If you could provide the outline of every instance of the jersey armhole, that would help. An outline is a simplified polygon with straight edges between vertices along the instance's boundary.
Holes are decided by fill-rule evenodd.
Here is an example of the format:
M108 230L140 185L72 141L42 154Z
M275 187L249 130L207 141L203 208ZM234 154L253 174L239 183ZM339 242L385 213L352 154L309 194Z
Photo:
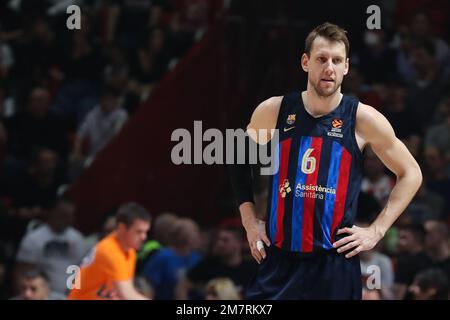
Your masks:
M363 152L359 147L356 136L356 131L357 111L360 103L357 99L354 107L353 107L351 112L352 112L351 116L352 120L351 128L352 134L351 141L352 139L352 144L355 150L355 152L359 159L361 161L363 157Z

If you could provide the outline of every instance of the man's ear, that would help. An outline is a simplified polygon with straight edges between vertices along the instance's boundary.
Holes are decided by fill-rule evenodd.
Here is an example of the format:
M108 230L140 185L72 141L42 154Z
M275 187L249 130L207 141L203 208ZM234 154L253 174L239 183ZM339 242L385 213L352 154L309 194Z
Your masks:
M345 64L344 73L342 74L346 75L348 73L349 69L349 58L347 58L345 62Z
M307 54L305 53L304 52L301 58L301 65L302 69L306 72L308 72L309 68L308 67L309 59Z
M116 230L120 233L122 233L127 230L127 228L125 224L123 223L118 223L116 227Z

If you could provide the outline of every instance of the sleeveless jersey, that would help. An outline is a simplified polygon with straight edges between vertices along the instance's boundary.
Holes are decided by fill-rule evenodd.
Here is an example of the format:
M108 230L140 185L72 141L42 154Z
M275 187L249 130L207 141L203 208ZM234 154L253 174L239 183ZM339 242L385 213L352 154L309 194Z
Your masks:
M339 104L331 113L315 118L305 110L300 91L283 96L277 122L279 138L272 158L278 171L271 177L269 186L267 231L272 245L287 251L306 253L333 249L332 244L336 239L336 231L343 227L352 227L355 218L362 177L362 155L356 141L355 130L356 112L359 100L343 95Z

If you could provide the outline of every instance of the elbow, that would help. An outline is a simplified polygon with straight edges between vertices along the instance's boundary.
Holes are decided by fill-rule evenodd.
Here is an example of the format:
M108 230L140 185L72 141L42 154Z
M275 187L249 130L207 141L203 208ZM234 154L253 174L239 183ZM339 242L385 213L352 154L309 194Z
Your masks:
M419 165L416 162L412 165L407 167L402 173L397 175L397 179L407 181L407 184L412 188L410 189L414 189L414 192L417 192L422 184L423 180L423 177L421 169Z
M411 167L411 168L409 171L409 178L411 186L414 186L415 191L417 192L422 184L423 180L423 177L422 172L420 167L416 162L415 165Z

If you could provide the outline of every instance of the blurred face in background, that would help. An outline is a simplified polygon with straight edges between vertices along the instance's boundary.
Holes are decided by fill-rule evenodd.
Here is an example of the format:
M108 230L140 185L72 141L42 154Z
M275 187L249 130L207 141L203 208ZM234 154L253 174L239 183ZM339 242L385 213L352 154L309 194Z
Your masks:
M340 87L342 83L343 77L347 74L349 66L344 42L331 41L323 37L319 36L314 39L309 57L305 52L302 56L302 67L304 71L308 73L308 84L312 86L319 97L325 98L334 94Z
M430 250L435 250L440 248L444 244L448 241L448 231L446 227L443 222L435 221L436 220L425 221L426 236L425 239L426 248Z
M421 37L425 37L429 35L430 31L430 25L428 17L424 14L422 13L418 13L413 19L411 25L411 30L414 36Z
M413 47L411 53L410 60L411 58L411 63L419 75L423 76L424 75L428 72L431 67L435 64L435 60L433 56L430 52L427 51L427 49L421 46L417 46L419 47Z
M172 236L172 240L169 240L170 243L179 250L183 250L185 254L189 254L193 250L198 250L200 246L201 239L200 238L200 230L197 224L193 220L185 218L180 218L174 222L174 224L170 232Z
M127 246L132 248L136 250L140 248L146 239L148 231L149 231L151 223L148 221L140 219L136 219L128 228L124 223L119 223L117 227L117 232L118 236L123 243Z
M110 94L104 94L101 98L100 102L100 106L103 112L108 113L113 111L118 108L119 104L119 100L117 96Z
M427 168L432 175L437 174L444 172L445 164L445 160L438 148L434 147L427 147L425 151L425 160L427 167Z
M20 287L20 296L25 300L44 300L48 299L50 290L47 282L44 278L40 277L33 278L25 278L21 280Z
M414 247L418 245L417 240L416 240L412 231L407 229L399 229L398 233L397 248L398 252L401 253L410 253L412 252Z
M52 209L48 223L53 231L57 233L62 233L69 227L73 225L75 218L75 207L72 203L63 201L56 205L56 207Z
M240 253L242 249L242 242L232 231L222 230L217 234L217 236L213 250L215 254L224 257L228 257L232 256L238 252Z

